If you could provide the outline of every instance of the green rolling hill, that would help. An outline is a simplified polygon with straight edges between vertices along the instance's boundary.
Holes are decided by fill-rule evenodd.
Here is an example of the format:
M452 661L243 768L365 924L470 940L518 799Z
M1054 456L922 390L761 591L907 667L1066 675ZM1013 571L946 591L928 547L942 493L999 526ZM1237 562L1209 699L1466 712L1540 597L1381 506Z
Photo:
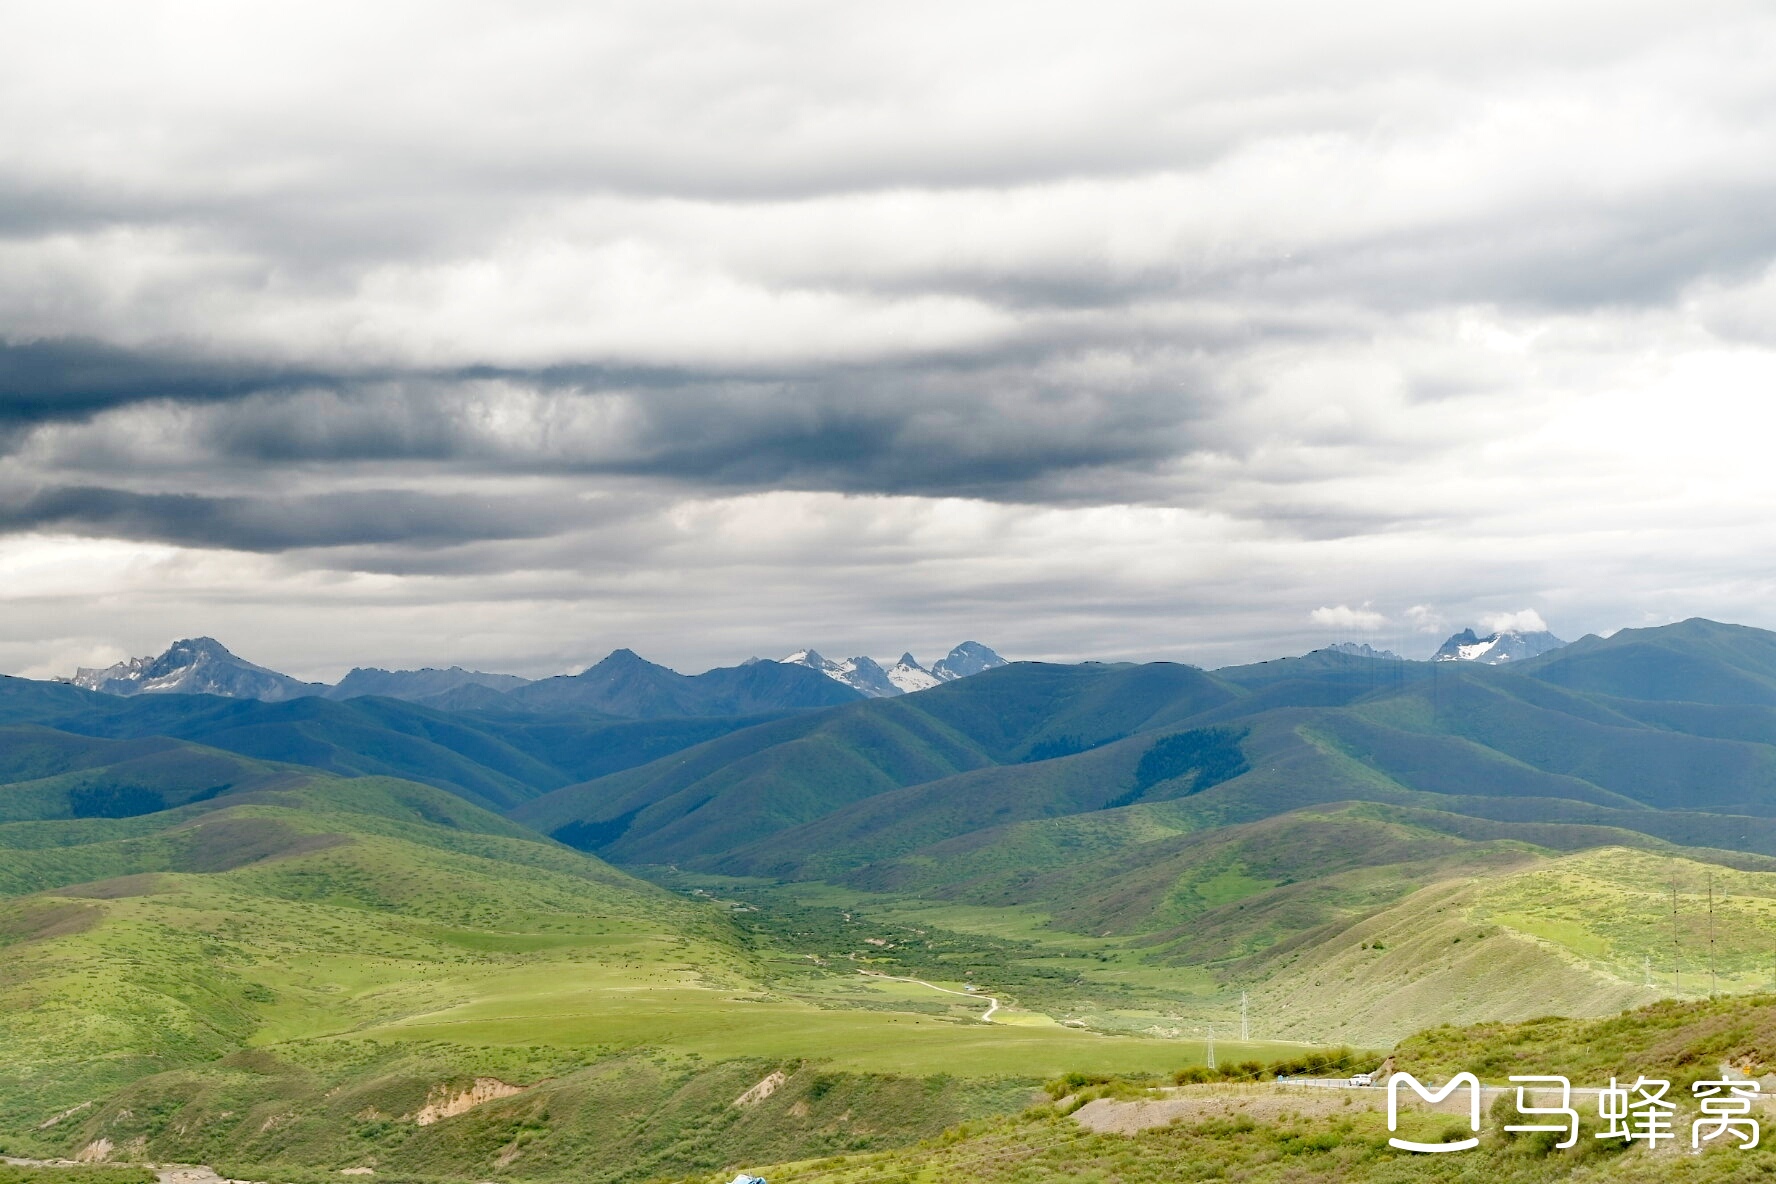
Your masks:
M1202 672L1178 665L1063 667L1022 662L906 697L870 701L746 730L626 772L553 792L514 810L512 816L570 841L636 863L701 858L828 815L849 803L865 810L879 796L956 776L1014 765L1020 777L1040 776L1060 754L1081 755L1112 746L1131 733L1226 702L1235 693Z
M1776 669L1776 636L1701 621L1583 641L1511 667L1389 661L1331 652L1211 672L1173 664L1012 665L912 695L744 717L615 718L593 706L552 712L467 698L461 709L376 698L259 703L177 694L116 699L65 686L0 680L0 1151L222 1163L235 1175L305 1182L357 1166L417 1179L625 1179L811 1155L890 1151L960 1120L1018 1111L1040 1079L1066 1071L1163 1074L1200 1061L1210 1024L1226 1040L1247 997L1256 1040L1388 1045L1427 1025L1606 1013L1673 995L1767 987L1776 935ZM581 690L663 710L696 710L746 687L688 688L618 662Z
M1776 997L1650 1004L1596 1020L1537 1018L1520 1022L1441 1026L1415 1034L1394 1049L1396 1067L1428 1082L1470 1070L1486 1084L1477 1147L1451 1155L1417 1155L1393 1148L1384 1091L1310 1089L1284 1079L1302 1073L1303 1062L1230 1066L1221 1082L1174 1084L1168 1079L1078 1075L1050 1082L1046 1097L1020 1114L962 1125L915 1147L754 1165L775 1184L881 1184L885 1181L943 1181L955 1184L1026 1184L1031 1181L1098 1180L1129 1184L1169 1184L1173 1181L1235 1179L1256 1184L1331 1184L1338 1181L1486 1180L1495 1184L1543 1184L1562 1180L1651 1184L1763 1180L1772 1171L1767 1143L1740 1148L1743 1127L1691 1150L1689 1123L1700 1115L1688 1085L1719 1073L1722 1064L1763 1076L1776 1064ZM1562 1131L1509 1131L1507 1126L1548 1121L1517 1113L1511 1074L1564 1074L1578 1089L1645 1077L1668 1082L1674 1137L1655 1148L1608 1137L1590 1094L1574 1092L1578 1131L1569 1142ZM1398 1134L1430 1143L1469 1135L1468 1118L1453 1105L1436 1112L1406 1102L1401 1108ZM696 1175L683 1184L718 1184L715 1175ZM1374 1058L1351 1058L1370 1069Z
M1734 691L1759 670L1768 646L1730 644L1746 631L1688 622L1586 641L1515 668L1379 661L1328 652L1209 674L1184 667L1015 665L913 697L738 732L650 764L548 793L513 810L513 817L626 863L678 863L738 874L834 876L983 829L1185 798L1193 826L1244 822L1318 803L1364 799L1513 821L1583 821L1629 829L1687 844L1775 852L1767 820L1776 816L1776 713ZM1670 657L1675 687L1720 691L1712 700L1644 699L1647 664Z
M707 671L698 675L685 675L641 658L631 650L621 649L580 673L538 680L505 693L510 703L547 710L591 710L625 718L650 718L745 715L777 710L827 707L858 701L861 693L805 666L764 661Z
M1412 918L1452 883L1504 881L1587 850L1642 851L1650 859L1761 869L1760 856L1776 856L1776 715L1745 688L1771 668L1769 635L1701 622L1587 640L1513 668L1383 661L1330 652L1210 673L1179 667L1013 665L934 692L746 730L618 774L550 792L513 810L513 817L631 866L661 865L750 881L820 881L874 899L918 899L1038 915L1050 933L1126 943L1150 963L1204 971L1224 991L1279 991L1296 1017L1279 1035L1389 1040L1412 1024L1518 1013L1504 1004L1513 976L1553 992L1539 1007L1590 1011L1647 998L1634 958L1590 959L1588 930L1503 925L1508 958L1460 962L1415 992L1385 982L1429 973L1417 955L1381 961L1382 978L1358 991L1372 1006L1292 983L1318 966L1345 966L1346 935L1395 915ZM1660 661L1673 663L1672 698L1655 699ZM1444 989L1471 976L1471 990Z
M460 1181L516 1171L526 1177L628 1180L641 1164L659 1173L815 1150L899 1145L964 1118L1021 1107L1036 1082L1083 1060L1154 1072L1201 1056L1200 1046L1160 1039L1111 1040L1023 1011L1019 1023L980 1024L981 1003L926 987L810 962L794 936L739 928L726 907L661 890L433 786L376 776L346 778L178 742L86 738L34 726L4 733L0 870L0 1152L226 1164L243 1178L305 1179L354 1167ZM127 789L130 809L80 813L82 789ZM796 1079L777 1096L736 1107L734 1100L781 1069ZM961 974L937 954L918 969L954 984Z
M630 720L581 709L550 712L494 708L452 712L395 699L363 697L338 702L314 696L271 703L202 695L155 695L121 698L59 684L0 677L0 726L35 724L73 733L116 739L176 738L262 760L298 764L346 777L392 776L438 786L494 811L505 810L550 790L590 777L618 771L784 714Z

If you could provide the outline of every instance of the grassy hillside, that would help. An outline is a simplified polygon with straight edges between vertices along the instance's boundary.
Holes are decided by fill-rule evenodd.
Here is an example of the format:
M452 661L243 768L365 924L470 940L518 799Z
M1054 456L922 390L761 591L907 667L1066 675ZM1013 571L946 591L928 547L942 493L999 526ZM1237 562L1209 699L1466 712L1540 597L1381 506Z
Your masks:
M1522 1122L1508 1090L1495 1090L1486 1097L1478 1148L1450 1155L1418 1155L1392 1148L1381 1091L1319 1090L1268 1082L1269 1073L1253 1072L1251 1084L1172 1087L1163 1080L1055 1081L1048 1099L1016 1115L964 1123L909 1149L747 1165L778 1184L874 1184L941 1180L949 1184L1019 1184L1072 1179L1148 1184L1185 1180L1234 1179L1262 1184L1333 1184L1345 1181L1489 1181L1495 1184L1548 1184L1553 1181L1710 1182L1766 1180L1776 1169L1776 1155L1766 1143L1746 1152L1722 1144L1691 1153L1687 1127L1698 1111L1686 1088L1691 1081L1718 1074L1724 1062L1756 1075L1776 1067L1776 999L1752 999L1662 1003L1597 1020L1541 1018L1521 1023L1436 1028L1409 1037L1396 1050L1397 1066L1429 1081L1466 1069L1501 1085L1511 1073L1565 1074L1578 1086L1655 1076L1674 1083L1676 1139L1655 1149L1597 1137L1604 1130L1591 1097L1578 1096L1581 1134L1572 1148L1559 1148L1559 1135L1507 1132L1505 1126ZM1468 1134L1468 1124L1452 1112L1404 1112L1400 1134L1431 1142ZM689 1176L684 1184L715 1184L716 1176Z
M494 708L451 712L401 700L367 697L341 702L311 697L276 703L193 695L156 695L120 698L59 684L0 677L0 727L42 725L66 733L163 744L171 737L265 761L302 765L342 776L392 776L439 786L489 809L505 810L555 788L634 766L769 719L772 715L635 721L578 709L555 713ZM0 752L21 740L14 734ZM0 778L8 775L0 754Z
M354 1166L460 1181L514 1169L527 1178L631 1179L638 1163L666 1173L722 1162L737 1150L773 1156L899 1145L962 1118L1021 1108L1039 1080L1081 1062L1152 1073L1201 1059L1201 1045L1174 1039L1112 1039L1008 1007L1009 1022L985 1023L948 965L938 986L859 976L851 966L820 966L792 934L760 934L735 925L727 907L662 891L432 787L385 778L340 779L226 757L259 778L215 795L132 817L46 817L0 824L0 1150L13 1154L214 1162L245 1178L314 1179ZM14 752L15 771L74 777L143 760L139 743L41 737ZM781 1070L784 1086L742 1107L734 1100ZM149 745L151 755L204 750Z
M859 701L862 693L805 666L762 661L688 676L642 659L632 651L623 648L577 675L546 678L506 692L509 702L546 711L587 710L633 719L703 716L734 716L767 711L829 707Z
M1723 680L1756 676L1764 647L1731 631L1693 624L1585 644L1562 661L1591 663L1589 679L1546 677L1554 656L1516 669L1382 662L1329 653L1208 674L1181 667L1012 667L943 691L735 733L671 759L543 797L517 816L618 859L756 879L823 880L858 909L987 908L1041 927L1043 949L1089 941L1149 968L1173 967L1196 985L1164 999L1129 988L1141 975L1133 964L1106 1006L1048 991L1039 973L1003 978L1054 1016L1091 1015L1097 1027L1225 1024L1240 990L1267 1010L1265 1034L1303 1039L1392 1040L1414 1025L1559 1008L1593 1015L1679 989L1656 950L1604 925L1611 892L1646 898L1644 861L1758 877L1776 846L1776 712L1756 702L1654 701L1616 675L1662 654L1718 667ZM1520 908L1500 903L1547 886L1537 869L1556 866L1577 879L1549 893L1592 902L1577 918L1543 900ZM1729 990L1751 989L1750 969L1730 970L1718 917L1716 976ZM1746 921L1739 960L1768 937L1761 921ZM943 729L914 732L914 711Z
M1759 706L1636 701L1552 685L1529 665L1520 671L1445 664L1386 663L1332 653L1207 675L1184 668L1006 668L948 697L936 692L894 702L893 713L941 712L951 735L972 746L977 765L945 772L942 762L910 759L930 751L923 737L909 739L883 704L859 704L835 727L815 717L791 734L756 728L630 773L557 792L517 810L517 816L584 847L630 863L674 863L732 874L834 879L873 889L928 892L963 879L990 880L1001 866L1037 872L1051 856L1078 862L1071 840L1044 853L1018 845L1066 834L1138 848L1142 826L1187 831L1243 824L1317 804L1356 801L1433 810L1497 823L1541 823L1632 831L1667 843L1776 854L1776 713ZM1203 746L1219 747L1157 774L1167 746ZM1133 829L1094 816L1133 805L1152 806ZM988 725L969 711L989 692L997 705ZM1116 709L1062 715L1089 696ZM1021 902L1002 876L994 900Z
M1776 705L1776 636L1767 631L1695 618L1670 626L1620 631L1608 639L1589 637L1534 660L1525 667L1537 680L1568 688L1629 699L1691 702L1718 705Z
M1385 1044L1426 1023L1524 1017L1552 1010L1595 1015L1662 996L1702 991L1711 930L1715 987L1740 993L1768 985L1776 921L1765 903L1776 886L1776 860L1678 847L1632 831L1575 824L1489 821L1447 812L1363 803L1317 806L1243 825L1190 829L1183 800L1008 826L934 846L929 864L901 859L885 883L874 866L841 884L770 889L768 881L687 878L771 916L786 899L821 903L826 917L867 918L884 944L872 952L837 934L821 955L897 963L923 975L913 934L928 922L1014 943L968 955L1024 1007L1107 1031L1233 1029L1241 993L1249 995L1254 1035L1293 1040ZM1683 978L1673 975L1671 882L1679 887L1676 933ZM802 916L794 925L819 933L819 919Z
M1227 1048L1245 996L1254 1039L1384 1045L1426 1025L1609 1014L1656 998L1764 991L1776 965L1776 706L1758 697L1776 645L1694 622L1585 642L1514 669L1382 662L1329 653L1209 674L1183 666L1012 666L911 696L749 720L622 721L364 700L262 705L172 698L96 703L69 688L0 688L0 964L0 1143L8 1150L218 1161L238 1175L306 1180L360 1165L405 1178L632 1178L754 1161L867 1152L893 1172L943 1172L961 1161L895 1158L909 1141L965 1119L1018 1112L1045 1075L1168 1073L1202 1060L1211 1026L1226 1057L1282 1055L1281 1048ZM1024 1125L1049 1135L1074 1129L1041 1115L977 1128L1001 1156ZM1287 1132L1227 1152L1262 1180ZM1372 1147L1320 1167L1389 1172ZM1069 1133L1044 1164L1085 1170ZM661 888L630 878L587 850L647 873ZM85 736L42 727L78 718Z
M571 843L621 861L651 863L711 860L796 826L817 821L857 802L866 811L885 810L903 821L923 815L923 806L902 807L886 796L903 787L934 784L954 775L1006 765L1018 770L1001 779L985 772L983 785L1022 784L1047 774L1053 761L1115 749L1134 768L1152 741L1118 742L1131 733L1231 700L1238 692L1187 666L1061 666L1021 663L910 696L862 703L834 712L763 725L627 772L560 790L516 809L513 816ZM1047 812L1060 813L1096 808L1129 789L1074 791L1080 780L1062 777L1063 795ZM928 827L931 838L950 833Z

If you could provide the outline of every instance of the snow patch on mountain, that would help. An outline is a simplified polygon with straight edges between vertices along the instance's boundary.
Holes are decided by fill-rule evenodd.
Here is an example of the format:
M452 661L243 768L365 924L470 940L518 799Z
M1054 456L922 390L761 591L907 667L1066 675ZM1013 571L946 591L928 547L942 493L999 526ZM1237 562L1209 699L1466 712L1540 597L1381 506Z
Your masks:
M911 693L940 685L943 681L916 661L911 652L903 654L893 667L888 669L886 676L899 693Z
M978 642L968 641L951 650L947 656L928 669L919 663L909 651L887 670L866 655L838 661L826 658L811 648L799 650L779 660L785 664L801 665L820 672L870 697L886 697L915 692L1007 664L1000 655Z
M211 637L178 640L159 656L131 659L103 669L82 668L68 681L85 689L123 696L142 694L202 694L275 701L320 694L327 689L323 684L306 683L237 657Z
M1525 632L1507 629L1482 637L1469 628L1451 636L1433 656L1433 661L1465 661L1496 665L1526 660L1568 644L1547 630Z
M104 668L82 668L65 681L88 690L123 696L172 693L205 694L275 702L309 695L341 699L376 695L449 706L499 704L510 694L515 702L544 701L562 679L547 679L538 684L519 677L452 668L399 671L355 667L337 686L304 682L236 656L212 638L179 640L158 656L129 659ZM890 697L922 690L1007 663L998 654L976 642L965 642L928 670L907 652L889 669L866 655L833 662L810 647L780 659L783 664L805 666L868 697ZM608 683L639 678L682 678L623 649L576 677Z

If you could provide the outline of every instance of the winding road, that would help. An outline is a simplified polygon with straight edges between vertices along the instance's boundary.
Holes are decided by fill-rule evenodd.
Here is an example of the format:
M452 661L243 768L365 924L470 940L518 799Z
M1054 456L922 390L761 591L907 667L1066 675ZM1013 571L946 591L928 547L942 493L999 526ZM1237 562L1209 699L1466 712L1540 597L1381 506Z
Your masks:
M958 991L938 986L924 980L897 976L891 976L877 972L859 970L858 973L867 977L913 983L924 986L933 990L972 999L986 999L989 1003L989 1007L979 1018L984 1022L991 1023L993 1014L1000 1008L1000 1002L998 998L965 991Z

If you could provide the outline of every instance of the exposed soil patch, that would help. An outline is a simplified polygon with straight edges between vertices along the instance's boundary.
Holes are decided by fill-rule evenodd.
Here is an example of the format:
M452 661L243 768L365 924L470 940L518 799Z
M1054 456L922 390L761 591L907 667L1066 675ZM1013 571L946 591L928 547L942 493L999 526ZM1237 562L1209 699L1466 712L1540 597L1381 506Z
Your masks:
M100 1138L89 1143L76 1154L76 1161L82 1163L104 1162L110 1159L115 1147L112 1141L106 1138Z
M774 1071L748 1089L735 1099L732 1105L738 1107L749 1107L757 1104L768 1098L787 1082L787 1076L781 1071Z
M94 927L103 916L103 911L94 906L71 903L29 902L0 912L0 945L43 940L82 933Z
M287 858L351 843L350 837L336 834L306 834L277 819L240 817L207 819L189 830L190 842L180 862L183 870L204 873L222 872L276 858Z
M119 899L152 895L161 890L162 876L154 873L142 873L52 889L50 893L57 896L93 899Z
M42 1130L51 1128L63 1121L89 1108L94 1105L94 1101L88 1100L66 1110L38 1124L37 1129Z
M413 1121L420 1126L430 1125L442 1119L459 1115L486 1103L521 1093L528 1087L508 1084L495 1078L476 1078L471 1087L452 1093L448 1086L435 1087L428 1096L427 1104L414 1115Z

